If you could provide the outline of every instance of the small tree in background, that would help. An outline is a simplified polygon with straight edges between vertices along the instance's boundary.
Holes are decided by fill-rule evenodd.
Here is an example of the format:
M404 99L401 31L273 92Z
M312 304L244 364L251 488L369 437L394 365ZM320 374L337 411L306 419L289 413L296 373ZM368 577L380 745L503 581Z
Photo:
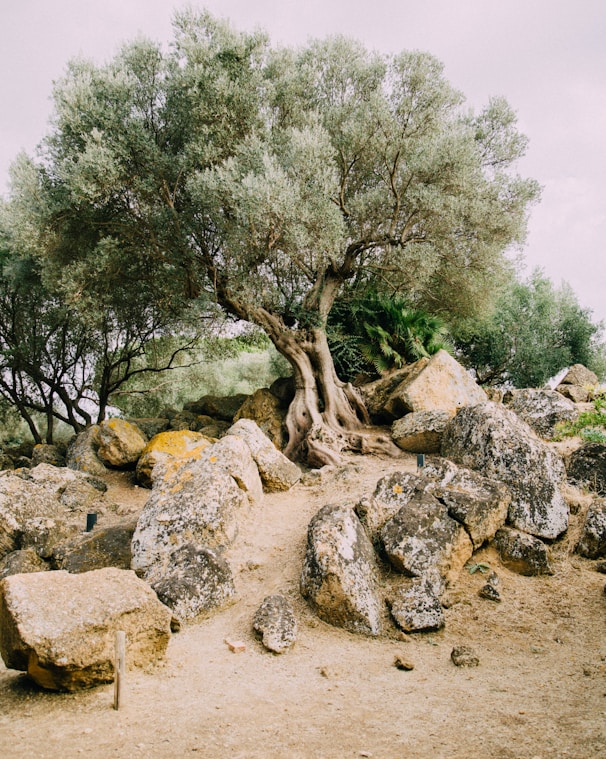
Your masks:
M180 355L197 343L200 319L196 317L194 329L186 324L184 313L177 319L161 311L154 302L141 304L118 288L102 309L97 302L87 311L65 302L61 292L44 281L39 260L21 253L11 233L11 223L3 212L0 222L0 395L14 407L26 423L35 442L53 443L56 422L62 422L75 432L106 417L111 396L127 382L140 375L162 373L174 367ZM179 340L160 356L152 349L159 336L179 330Z
M497 302L494 311L488 318L467 324L458 330L455 337L456 347L462 361L476 372L480 384L497 385L509 383L516 387L540 387L551 377L572 364L581 363L594 371L603 379L606 367L606 346L603 341L603 325L592 323L589 309L581 308L571 288L565 284L556 289L541 270L535 270L527 282L513 280Z

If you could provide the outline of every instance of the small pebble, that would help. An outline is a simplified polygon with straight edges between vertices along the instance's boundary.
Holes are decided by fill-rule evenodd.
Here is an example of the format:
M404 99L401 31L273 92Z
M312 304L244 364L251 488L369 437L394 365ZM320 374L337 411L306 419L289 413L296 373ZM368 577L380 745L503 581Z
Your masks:
M482 587L479 592L479 596L485 599L498 603L502 600L501 599L499 592L496 587L492 584L488 583Z
M495 588L499 586L500 582L498 575L493 571L491 571L487 578L487 583Z
M467 646L456 646L451 653L451 658L456 667L475 667L479 666L479 659L473 650Z
M405 671L412 671L414 668L414 664L409 660L402 656L399 655L395 657L394 666L399 669Z

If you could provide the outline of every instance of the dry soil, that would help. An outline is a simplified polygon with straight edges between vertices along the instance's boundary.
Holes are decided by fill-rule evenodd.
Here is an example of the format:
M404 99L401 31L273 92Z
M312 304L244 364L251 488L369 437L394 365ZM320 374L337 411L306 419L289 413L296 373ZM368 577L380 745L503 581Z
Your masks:
M446 628L435 633L371 639L353 635L319 621L300 597L298 586L309 520L322 505L368 496L381 476L396 469L414 470L417 461L410 455L397 459L361 455L314 487L298 485L288 493L270 494L241 517L239 537L228 557L235 573L238 599L232 606L173 635L164 661L145 671L128 671L120 710L113 709L113 685L74 694L43 693L22 674L0 666L0 757L43 759L161 757L348 759L356 757L432 759L539 759L594 759L606 756L606 577L572 551L583 510L573 516L569 535L553 546L556 574L550 577L527 578L504 569L491 548L483 549L473 560L486 563L500 576L500 605L477 595L486 578L464 570L449 595L454 603L446 611ZM292 601L298 618L298 642L281 657L267 652L252 633L252 617L266 594L283 593ZM122 515L140 511L148 492L132 486L127 475L111 475L109 498L120 504ZM474 668L457 668L450 659L452 648L463 644L473 648L481 662ZM224 641L243 641L246 650L234 654ZM415 667L404 672L393 665L399 655Z

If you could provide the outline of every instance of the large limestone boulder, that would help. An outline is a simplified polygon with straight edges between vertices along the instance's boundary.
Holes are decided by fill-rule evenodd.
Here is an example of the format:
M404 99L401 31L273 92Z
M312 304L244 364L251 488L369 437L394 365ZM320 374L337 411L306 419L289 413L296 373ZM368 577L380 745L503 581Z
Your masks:
M457 578L462 568L473 553L473 545L464 527L449 516L447 507L428 493L418 493L387 522L381 531L381 536L386 556L394 568L408 576L422 578L428 582L435 596L441 595L447 586Z
M66 462L67 466L75 470L98 476L102 475L106 473L106 467L97 454L99 444L98 441L99 425L91 425L74 437L68 446L66 457Z
M410 412L442 410L453 415L462 407L475 405L487 401L486 394L465 369L446 351L440 350L423 365L420 371L411 373L390 395L385 404L384 409L385 414L396 419Z
M588 386L594 387L599 384L599 380L596 374L581 364L576 364L571 366L566 374L561 380L561 384L565 385Z
M204 461L194 460L172 472L162 465L162 472L155 477L151 495L139 516L132 543L132 568L152 585L167 575L174 552L191 543L195 549L210 548L222 550L232 543L237 533L238 525L237 512L248 505L247 495L230 475L220 470L210 470Z
M171 461L184 463L188 461L198 459L202 453L212 442L208 437L198 432L186 429L165 431L156 434L146 445L137 461L136 470L137 481L144 487L151 488L154 468L157 464Z
M606 496L606 445L599 443L586 443L572 453L566 462L568 479L572 482L601 496Z
M443 431L453 415L449 411L437 410L412 412L394 422L391 431L392 437L397 446L405 451L415 453L436 453L440 451Z
M286 414L286 410L278 398L268 388L261 388L247 398L234 417L234 423L241 419L249 419L255 422L260 429L265 434L278 450L282 450L286 442L286 436L284 426L284 421Z
M309 601L319 617L328 623L354 632L377 636L381 630L381 603L377 587L377 565L373 548L357 516L350 507L341 505L326 505L311 520L308 530L307 547L300 584L302 595Z
M203 451L200 457L201 464L205 464L208 472L224 472L231 476L242 490L246 493L251 503L259 503L263 497L263 487L258 468L247 443L240 437L233 435L227 435Z
M402 416L405 412L395 414L386 411L387 404L392 394L401 386L414 381L429 362L429 358L423 358L416 362L410 364L379 379L362 385L358 388L361 393L371 419L379 423L390 423Z
M284 491L288 490L300 480L302 474L299 467L282 454L261 430L255 422L249 419L241 418L229 428L227 435L241 438L249 448L253 458L257 465L264 489L269 492Z
M581 364L574 364L568 371L556 388L557 392L575 403L584 403L591 400L593 389L599 385L599 380L596 374L591 371Z
M553 437L557 423L572 422L577 419L579 413L573 402L564 397L560 393L547 389L528 389L514 390L507 405L513 411L531 427L539 437L548 439Z
M472 407L463 408L448 425L444 433L442 444L442 455L464 467L478 471L490 479L505 483L512 497L508 512L508 524L540 538L555 539L568 528L569 507L560 489L565 477L565 470L561 457L535 435L532 429L513 412L499 404L488 402Z
M171 611L159 601L155 593L131 571L109 568L77 575L61 571L14 575L0 581L0 652L7 668L25 671L43 688L72 691L113 681L114 675L115 632L122 629L126 634L127 648L126 659L128 667L144 667L164 656L170 635Z
M175 617L182 621L190 622L211 612L224 607L235 597L235 589L231 569L227 561L216 551L206 547L197 547L191 544L185 544L171 554L169 564L164 570L160 579L156 580L152 586L161 601L172 610Z
M139 428L124 419L113 418L103 421L99 426L97 437L98 448L97 454L103 463L114 468L124 468L134 466L149 441Z

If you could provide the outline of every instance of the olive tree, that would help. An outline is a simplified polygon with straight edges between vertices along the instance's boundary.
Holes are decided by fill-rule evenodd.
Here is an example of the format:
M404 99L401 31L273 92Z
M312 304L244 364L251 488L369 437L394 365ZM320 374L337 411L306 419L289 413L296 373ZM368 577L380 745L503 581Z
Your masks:
M229 315L260 325L293 368L296 392L287 416L288 454L317 465L338 460L338 448L359 447L367 412L356 390L337 376L326 338L327 318L343 286L386 288L435 313L464 316L484 307L508 265L507 249L523 241L529 204L538 196L535 182L518 177L511 169L525 149L525 139L517 132L514 113L502 99L494 99L477 115L464 106L464 98L444 78L442 65L431 55L411 51L392 56L373 54L356 42L336 37L295 49L273 48L263 34L240 33L205 13L187 12L175 16L173 43L168 51L146 40L129 44L106 66L75 60L56 87L54 125L40 152L38 189L47 199L40 220L39 255L73 301L123 280L131 298L170 300L210 294Z

